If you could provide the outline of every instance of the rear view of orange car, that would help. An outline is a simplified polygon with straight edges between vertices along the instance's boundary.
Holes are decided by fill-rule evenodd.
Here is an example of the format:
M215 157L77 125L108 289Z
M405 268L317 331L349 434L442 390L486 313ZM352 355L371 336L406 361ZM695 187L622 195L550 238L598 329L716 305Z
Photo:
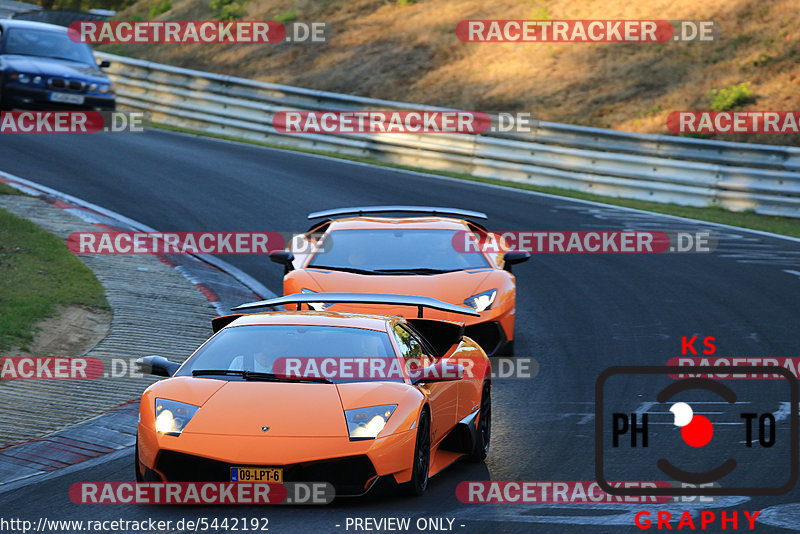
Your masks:
M513 355L516 302L516 283L510 266L529 259L528 253L499 251L490 254L480 247L456 246L461 241L487 235L487 230L475 220L488 218L483 213L451 208L412 206L376 206L337 209L313 213L308 216L311 220L321 219L304 236L315 252L295 255L287 250L270 254L272 260L285 266L283 294L326 292L392 293L426 296L450 303L467 306L477 311L480 316L466 318L466 335L479 343L489 356ZM356 307L319 302L314 305L320 310L363 311L393 315L408 315L409 308ZM439 311L434 317L451 320L462 320L451 314Z

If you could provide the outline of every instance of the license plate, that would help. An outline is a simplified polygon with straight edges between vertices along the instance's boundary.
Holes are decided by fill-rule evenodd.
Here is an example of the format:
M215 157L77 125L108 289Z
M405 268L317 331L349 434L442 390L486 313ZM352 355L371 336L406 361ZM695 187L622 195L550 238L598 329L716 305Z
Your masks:
M50 101L57 102L73 104L79 104L79 105L84 103L84 96L66 93L52 92L50 94Z
M232 467L230 470L231 481L238 482L251 482L274 483L283 483L283 468L245 467Z

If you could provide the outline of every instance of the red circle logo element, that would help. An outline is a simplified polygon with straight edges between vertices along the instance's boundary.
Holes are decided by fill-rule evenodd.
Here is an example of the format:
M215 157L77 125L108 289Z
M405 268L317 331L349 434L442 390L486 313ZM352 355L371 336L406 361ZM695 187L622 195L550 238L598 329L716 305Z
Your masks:
M702 447L709 443L713 437L714 431L713 426L709 419L701 415L694 415L690 422L681 428L681 434L684 441L689 445L693 447Z

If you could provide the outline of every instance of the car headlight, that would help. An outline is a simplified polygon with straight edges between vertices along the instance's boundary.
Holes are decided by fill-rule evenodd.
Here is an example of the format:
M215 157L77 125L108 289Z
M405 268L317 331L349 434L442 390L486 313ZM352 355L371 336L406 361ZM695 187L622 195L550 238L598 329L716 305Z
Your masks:
M497 289L493 289L474 295L464 300L464 304L480 312L484 311L490 308L494 301L497 293Z
M112 84L107 84L103 83L105 84L99 84L98 88L100 93L104 93L113 92L114 88Z
M23 73L15 73L10 74L10 80L15 81L19 83L25 84L42 85L42 77L38 75L34 75Z
M385 426L397 406L396 404L393 405L383 405L349 410L345 410L345 416L347 423L349 435L351 440L359 440L374 439Z
M98 89L98 84L96 83L91 83L89 86L89 91L94 92L96 92Z
M333 303L328 303L318 302L310 303L307 303L309 307L316 311L323 311L333 305ZM306 288L302 288L300 293L317 293L314 291Z
M180 402L157 398L155 404L155 411L156 421L155 426L158 433L175 436L179 436L188 423L200 407Z

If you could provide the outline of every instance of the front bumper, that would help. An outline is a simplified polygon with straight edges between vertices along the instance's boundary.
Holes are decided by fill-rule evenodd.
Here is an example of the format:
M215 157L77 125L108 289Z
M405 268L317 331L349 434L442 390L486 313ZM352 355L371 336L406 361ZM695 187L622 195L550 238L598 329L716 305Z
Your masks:
M407 431L374 440L351 441L347 438L234 436L183 433L178 437L161 435L139 425L139 443L140 471L146 480L174 482L230 482L230 467L242 466L255 467L282 467L285 482L327 482L333 486L337 496L359 496L368 492L381 477L392 476L398 484L409 480L414 453L415 432Z
M39 110L46 111L93 110L102 110L111 111L115 110L115 95L110 94L106 96L83 94L84 104L78 105L50 101L50 90L44 88L28 87L7 84L3 87L1 107L7 109Z
M279 466L283 468L283 482L327 482L333 485L337 496L357 496L365 494L378 477L373 464L366 455L348 457ZM163 473L165 480L187 482L230 482L230 468L239 465L187 454L165 450L158 453L155 472Z

